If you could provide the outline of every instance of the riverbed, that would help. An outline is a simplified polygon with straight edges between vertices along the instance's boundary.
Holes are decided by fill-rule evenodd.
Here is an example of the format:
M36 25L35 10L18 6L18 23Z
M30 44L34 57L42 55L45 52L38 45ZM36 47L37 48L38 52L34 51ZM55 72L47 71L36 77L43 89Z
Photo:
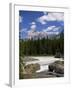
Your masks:
M48 70L48 65L54 62L60 60L58 61L63 61L63 58L56 58L53 56L29 56L29 58L33 58L38 60L30 61L26 61L26 65L31 64L35 64L36 63L40 64L40 70L35 71L38 72L40 72Z

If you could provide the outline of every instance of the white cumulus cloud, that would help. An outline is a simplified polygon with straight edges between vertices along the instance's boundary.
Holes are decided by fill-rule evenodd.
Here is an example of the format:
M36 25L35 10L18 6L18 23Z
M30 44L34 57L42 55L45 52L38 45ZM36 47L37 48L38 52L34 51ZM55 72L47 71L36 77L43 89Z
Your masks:
M54 29L55 28L57 27L55 26L52 26L48 27L48 29L49 31Z
M64 19L64 14L63 13L59 13L55 12L55 13L50 12L47 14L44 13L44 15L38 18L37 21L41 23L42 24L46 24L48 20L49 21L57 21L55 20L59 21L63 21Z
M36 23L34 22L29 23L32 25L30 27L31 29L32 30L36 29Z
M42 31L45 32L47 32L49 34L55 34L53 33L58 34L59 32L59 28L61 31L61 27L59 26L50 26L46 28Z
M46 28L42 31L47 32L52 30L57 27L55 26L50 26Z
M36 25L30 25L32 26L29 28L34 29L36 28Z

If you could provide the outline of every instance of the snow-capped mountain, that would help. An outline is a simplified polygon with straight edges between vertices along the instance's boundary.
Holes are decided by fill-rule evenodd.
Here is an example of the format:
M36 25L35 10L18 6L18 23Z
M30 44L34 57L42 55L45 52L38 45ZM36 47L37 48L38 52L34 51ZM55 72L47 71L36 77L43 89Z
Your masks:
M45 29L45 30L40 31L32 30L28 31L28 39L34 39L35 40L39 38L40 39L49 37L47 38L51 39L55 37L57 37L58 38L61 32L65 32L64 31L63 27L54 27L54 29L53 27L51 31L50 29L50 31Z

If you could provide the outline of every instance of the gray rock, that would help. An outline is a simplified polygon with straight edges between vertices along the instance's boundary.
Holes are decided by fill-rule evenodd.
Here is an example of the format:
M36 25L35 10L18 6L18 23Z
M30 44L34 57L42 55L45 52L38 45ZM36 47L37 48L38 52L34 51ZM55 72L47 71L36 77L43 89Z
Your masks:
M63 56L60 52L56 52L55 57L56 58L62 58Z
M58 63L55 67L55 69L54 69L56 73L64 74L64 66L63 66L59 64Z
M49 65L49 71L61 74L64 74L64 62L62 61L57 61Z

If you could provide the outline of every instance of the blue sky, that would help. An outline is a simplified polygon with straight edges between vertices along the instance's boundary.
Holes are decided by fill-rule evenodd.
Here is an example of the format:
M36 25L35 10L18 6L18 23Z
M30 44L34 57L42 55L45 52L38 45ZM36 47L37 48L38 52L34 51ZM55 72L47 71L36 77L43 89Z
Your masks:
M38 32L47 32L49 34L50 33L54 33L52 32L56 33L60 32L60 28L64 28L64 13L58 12L54 13L56 12L50 12L40 11L42 12L38 11L28 11L20 10L19 13L19 28L20 36L22 39L27 38L29 37L27 36L31 34L29 33L33 31ZM31 35L33 34L32 32Z

